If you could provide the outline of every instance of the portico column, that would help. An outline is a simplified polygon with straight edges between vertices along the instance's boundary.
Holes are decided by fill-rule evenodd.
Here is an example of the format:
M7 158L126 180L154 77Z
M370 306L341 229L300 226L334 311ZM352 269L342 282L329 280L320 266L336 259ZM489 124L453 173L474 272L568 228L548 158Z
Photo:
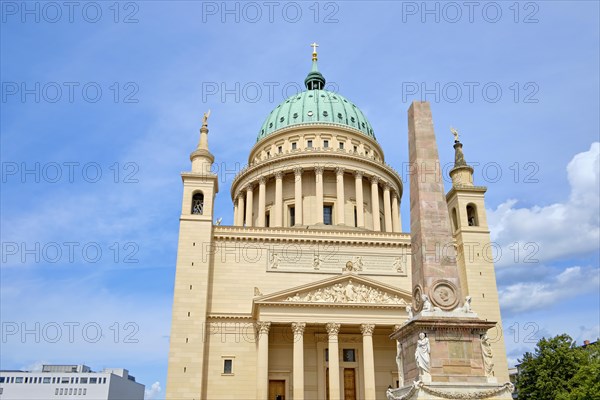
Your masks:
M251 227L253 226L253 189L251 184L246 187L246 226Z
M384 186L383 196L384 202L384 210L385 232L392 232L392 222L391 209L390 192L390 188L389 184L385 183Z
M242 193L239 193L237 198L238 200L238 221L237 225L240 226L244 226L244 218L245 206L244 197Z
M304 373L303 346L303 336L306 324L304 323L292 323L292 328L294 336L293 351L293 400L304 400Z
M336 184L337 192L337 220L338 218L337 225L345 225L345 207L344 184L344 168L338 167L336 170L336 174L337 186Z
M302 193L302 174L303 170L299 167L294 169L295 177L295 225L303 225L303 214Z
M278 227L282 227L282 206L283 202L282 187L282 181L283 173L280 171L275 174L276 181L275 190L275 200L274 205L275 209L274 222L273 226Z
M363 337L363 346L364 376L365 400L376 400L376 395L375 379L374 368L373 340L372 336L375 326L374 324L363 324L360 326Z
M401 232L401 224L399 212L399 204L398 197L395 191L392 194L392 222L393 232Z
M340 391L339 359L338 336L340 325L339 323L328 323L326 327L328 334L328 353L329 375L329 400L338 400L341 398Z
M373 231L381 231L379 216L379 204L378 187L378 183L379 179L376 175L371 178L371 203L373 222Z
M316 189L316 206L315 210L316 214L316 218L315 223L319 223L323 224L323 179L324 167L315 167Z
M256 398L258 400L268 399L268 336L271 323L269 322L259 321L256 323L257 327L257 341L258 343L257 366L256 377L257 375Z
M363 187L363 176L362 172L355 172L355 193L356 197L357 219L357 227L364 227L364 210Z
M258 210L258 218L257 227L265 227L265 212L266 212L265 208L266 206L265 202L266 182L266 178L262 176L259 180L259 187Z

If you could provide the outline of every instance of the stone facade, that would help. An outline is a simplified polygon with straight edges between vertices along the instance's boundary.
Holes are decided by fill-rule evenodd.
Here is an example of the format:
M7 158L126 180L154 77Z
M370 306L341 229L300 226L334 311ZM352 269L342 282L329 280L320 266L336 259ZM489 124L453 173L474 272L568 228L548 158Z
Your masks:
M403 187L399 175L385 163L384 152L373 138L352 127L330 124L306 124L286 127L260 139L250 152L249 165L233 180L231 194L234 207L234 226L214 225L214 197L218 191L217 178L209 172L214 158L208 150L208 125L205 118L198 148L192 154L192 172L183 173L183 197L176 272L166 399L176 400L249 398L264 399L386 399L386 390L399 384L396 341L388 336L409 319L409 304L414 308L411 235L403 233L399 210ZM479 347L464 348L432 338L432 346L460 356L461 363L432 361L433 372L471 374L471 370L484 368ZM494 275L488 274L481 280L488 302L473 301L473 307L480 317L499 321ZM478 276L470 272L469 260L455 266L457 274L468 275L464 285L456 281L457 298L479 291ZM440 200L439 210L462 199L456 190ZM468 240L489 241L489 233L482 227ZM505 366L504 353L495 349L495 366ZM203 199L202 214L193 210L192 199ZM406 349L405 368L411 376L410 349ZM454 233L458 240L468 230L459 227ZM483 215L483 192L476 204ZM493 270L492 264L479 267Z

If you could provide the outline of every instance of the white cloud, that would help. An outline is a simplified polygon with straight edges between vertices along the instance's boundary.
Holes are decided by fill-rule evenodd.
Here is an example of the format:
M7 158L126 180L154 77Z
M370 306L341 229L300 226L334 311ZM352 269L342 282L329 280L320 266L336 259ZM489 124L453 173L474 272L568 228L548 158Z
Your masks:
M600 142L594 142L589 150L575 155L566 168L571 191L569 197L566 201L544 206L535 205L529 208L517 208L517 200L510 199L500 205L494 210L488 210L487 214L493 241L502 247L502 256L497 261L498 267L527 262L526 257L530 256L529 261L547 261L569 256L585 254L600 249ZM515 242L518 242L519 256L515 258Z
M550 305L574 296L590 292L599 290L600 280L598 269L592 268L585 269L578 266L567 268L560 274L545 281L524 283L517 283L504 287L499 290L499 300L503 310L510 312L522 312L537 309L544 308Z
M156 397L162 390L159 382L158 381L153 383L150 387L145 389L145 399L148 400L155 399L155 395Z

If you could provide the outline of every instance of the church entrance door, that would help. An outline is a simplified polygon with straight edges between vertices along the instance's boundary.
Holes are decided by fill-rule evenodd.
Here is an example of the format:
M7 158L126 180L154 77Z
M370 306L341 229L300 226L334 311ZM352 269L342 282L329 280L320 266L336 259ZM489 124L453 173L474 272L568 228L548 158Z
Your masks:
M356 369L352 368L344 368L344 400L356 400Z
M268 400L285 400L285 380L269 380L269 395Z

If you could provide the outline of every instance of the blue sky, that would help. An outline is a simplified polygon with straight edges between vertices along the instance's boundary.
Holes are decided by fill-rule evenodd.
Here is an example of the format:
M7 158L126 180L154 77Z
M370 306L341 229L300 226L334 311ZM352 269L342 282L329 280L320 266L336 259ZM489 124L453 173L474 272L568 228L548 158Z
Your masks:
M229 187L236 171L244 165L259 129L271 109L299 89L310 67L310 42L319 42L319 67L332 88L356 103L370 120L388 162L406 179L407 147L407 110L412 100L431 101L442 164L453 162L451 125L460 131L467 161L476 165L475 184L488 186L486 203L493 240L502 251L496 264L509 361L513 362L541 336L567 332L580 342L600 336L599 261L599 7L597 2L475 2L471 9L462 2L204 2L182 1L78 2L71 9L63 3L1 1L1 151L2 163L1 220L2 264L0 269L2 334L0 368L26 368L42 363L86 363L93 368L125 367L148 387L158 381L148 398L164 397L177 236L182 188L179 173L190 168L188 155L196 146L202 113L211 108L209 143L221 177L215 215L229 225L233 219ZM400 208L405 227L409 226L407 183Z

